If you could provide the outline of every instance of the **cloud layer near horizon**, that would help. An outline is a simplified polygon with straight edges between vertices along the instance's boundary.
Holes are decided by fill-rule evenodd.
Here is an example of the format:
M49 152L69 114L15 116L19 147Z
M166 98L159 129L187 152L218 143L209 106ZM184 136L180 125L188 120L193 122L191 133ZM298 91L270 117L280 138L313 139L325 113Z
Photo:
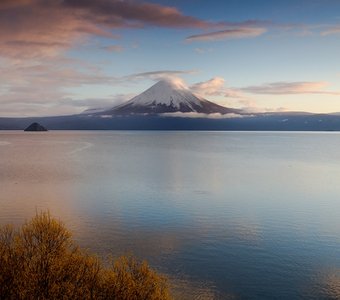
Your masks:
M319 94L336 95L340 95L340 92L334 91L324 90L329 84L328 82L320 81L314 82L278 82L268 83L256 86L251 86L240 88L242 91L255 94L281 95L298 94Z

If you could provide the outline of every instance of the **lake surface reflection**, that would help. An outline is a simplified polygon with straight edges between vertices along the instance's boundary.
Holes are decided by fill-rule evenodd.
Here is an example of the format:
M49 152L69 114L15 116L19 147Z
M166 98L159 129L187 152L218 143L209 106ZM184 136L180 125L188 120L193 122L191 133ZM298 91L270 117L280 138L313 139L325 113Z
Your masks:
M74 232L74 238L83 246L104 256L110 253L117 256L129 252L148 260L154 268L169 275L177 299L340 299L340 133L234 132L147 132L77 131L37 133L0 131L0 224L11 223L20 224L34 215L36 211L49 209L53 215L63 220Z

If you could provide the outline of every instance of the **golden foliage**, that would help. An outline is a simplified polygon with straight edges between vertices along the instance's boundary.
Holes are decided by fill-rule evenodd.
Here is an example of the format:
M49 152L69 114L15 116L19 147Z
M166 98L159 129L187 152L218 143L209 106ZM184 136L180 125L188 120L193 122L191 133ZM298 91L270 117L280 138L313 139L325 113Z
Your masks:
M166 279L151 269L146 262L140 263L130 256L120 258L112 262L109 267L105 267L100 259L82 250L73 243L71 235L61 222L52 218L49 213L39 213L32 220L16 230L11 226L0 227L0 299L37 299L41 300L54 299L87 299L152 300L170 299Z

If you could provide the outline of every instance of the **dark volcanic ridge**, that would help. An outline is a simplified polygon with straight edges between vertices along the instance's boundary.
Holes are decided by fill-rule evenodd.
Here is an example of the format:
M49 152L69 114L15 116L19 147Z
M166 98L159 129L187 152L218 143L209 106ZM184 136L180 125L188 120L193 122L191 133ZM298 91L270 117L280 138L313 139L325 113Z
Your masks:
M39 132L44 131L48 131L45 127L36 122L34 122L25 129L23 130L26 131L37 131Z

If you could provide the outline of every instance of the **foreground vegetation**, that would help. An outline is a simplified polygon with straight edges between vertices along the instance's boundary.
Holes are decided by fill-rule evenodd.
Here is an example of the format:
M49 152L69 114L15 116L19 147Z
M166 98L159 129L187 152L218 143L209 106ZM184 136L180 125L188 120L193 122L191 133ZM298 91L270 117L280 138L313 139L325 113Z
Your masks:
M122 257L110 263L109 267L105 267L100 259L77 247L72 240L70 233L61 222L52 218L49 213L42 213L36 215L31 221L25 224L20 229L15 229L11 226L0 227L0 299L90 299L147 300L170 299L166 279L152 270L145 261L141 263L130 257Z

